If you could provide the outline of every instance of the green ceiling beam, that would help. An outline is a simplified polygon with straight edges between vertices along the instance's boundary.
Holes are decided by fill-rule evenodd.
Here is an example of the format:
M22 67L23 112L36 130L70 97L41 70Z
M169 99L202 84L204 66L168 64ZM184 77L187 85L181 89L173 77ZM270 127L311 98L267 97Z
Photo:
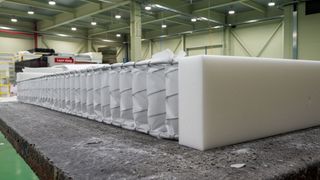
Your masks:
M169 19L167 20L166 21L181 25L187 26L191 26L192 28L193 24L190 19L188 23L186 21L179 19Z
M29 21L20 21L17 23L12 23L9 18L0 17L0 26L3 26L8 27L21 29L26 30L33 30L34 26L34 23Z
M144 39L150 39L158 37L162 35L173 35L178 34L184 32L192 31L192 30L208 28L207 24L203 24L204 23L200 24L196 24L195 23L194 28L190 29L190 27L178 25L176 26L169 27L164 30L158 29L160 30L154 31L152 31L144 33L143 36Z
M239 2L243 5L251 8L258 11L259 12L263 13L264 15L267 11L267 8L264 6L251 0L243 0Z
M126 20L122 18L120 19L116 19L113 17L108 16L99 14L97 14L91 17L98 19L99 19L106 22L111 23L109 22L114 23L120 23L118 22L129 25L129 21Z
M121 25L123 26L116 24L118 25L112 25L107 29L95 29L89 30L89 34L90 36L94 36L103 34L111 32L115 32L120 30L129 29L130 27L126 25ZM168 15L162 16L162 17L157 19L149 18L143 22L142 23L142 28L149 24L157 22L160 22L166 19L170 19L176 17L180 16L179 15L171 13ZM158 29L161 27L154 27Z
M123 1L118 1L117 3L112 5L108 4L100 4L102 5L92 3L86 4L72 10L73 14L67 13L61 13L57 15L54 17L54 21L40 21L38 25L41 31L44 31L52 29L72 22L101 13L130 3L130 1L128 0L121 0Z
M70 26L81 27L89 29L92 28L105 28L108 27L104 24L98 23L97 24L96 26L92 26L91 23L87 22L75 21L76 22L72 22L69 24Z
M17 4L29 6L37 8L44 9L52 11L64 12L69 13L67 12L72 12L73 9L58 5L52 6L47 3L40 2L32 0L6 0L6 2L9 2Z
M82 0L80 1L91 3L100 4L101 2L94 0Z
M15 16L20 17L31 19L44 20L42 19L47 20L52 20L54 19L50 16L47 16L38 14L28 15L27 12L15 10L10 9L6 8L1 8L0 6L0 14L5 15Z
M235 4L236 4L242 1L243 0L215 0L213 1L209 0L205 0L198 2L192 5L192 13L196 13L198 12L210 10L222 7L229 6Z

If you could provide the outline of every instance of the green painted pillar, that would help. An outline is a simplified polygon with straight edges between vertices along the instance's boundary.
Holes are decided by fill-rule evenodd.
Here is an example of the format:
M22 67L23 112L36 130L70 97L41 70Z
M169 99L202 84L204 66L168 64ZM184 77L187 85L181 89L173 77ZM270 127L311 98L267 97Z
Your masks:
M87 50L88 52L92 52L92 40L90 38L92 37L88 37L87 44Z
M224 43L223 41L224 46L222 47L224 47L223 52L224 50L223 54L227 56L231 55L231 42L230 35L231 27L227 26L228 27L224 27L223 34L223 39Z
M141 30L141 7L139 3L134 0L132 0L131 3L130 22L130 57L131 61L136 61L141 60Z
M284 51L284 58L291 59L293 58L292 43L293 45L293 28L292 30L293 24L293 15L292 17L293 10L293 6L285 6L284 9L284 26L283 30L284 40L283 46L284 45L283 49Z

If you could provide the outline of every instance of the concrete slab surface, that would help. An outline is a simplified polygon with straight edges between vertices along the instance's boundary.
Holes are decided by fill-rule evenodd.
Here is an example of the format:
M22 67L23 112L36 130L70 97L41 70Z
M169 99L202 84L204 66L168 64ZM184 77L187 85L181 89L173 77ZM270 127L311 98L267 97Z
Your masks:
M245 143L215 149L204 152L181 146L175 141L157 139L153 137L136 132L126 130L97 122L31 105L14 102L2 102L0 106L0 129L6 137L41 179L175 179L317 179L320 173L320 127L313 128Z

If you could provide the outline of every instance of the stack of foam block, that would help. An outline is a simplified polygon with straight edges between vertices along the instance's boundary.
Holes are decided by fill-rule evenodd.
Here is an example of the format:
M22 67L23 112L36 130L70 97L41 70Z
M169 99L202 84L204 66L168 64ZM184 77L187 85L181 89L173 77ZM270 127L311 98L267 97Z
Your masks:
M76 70L65 71L21 81L18 84L18 100L25 103L33 104L59 111L122 127L127 129L140 131L158 137L174 139L178 139L178 66L171 51L167 50L158 54L154 55L152 59L147 60L136 63L131 62L123 64L119 63L110 65L90 66Z

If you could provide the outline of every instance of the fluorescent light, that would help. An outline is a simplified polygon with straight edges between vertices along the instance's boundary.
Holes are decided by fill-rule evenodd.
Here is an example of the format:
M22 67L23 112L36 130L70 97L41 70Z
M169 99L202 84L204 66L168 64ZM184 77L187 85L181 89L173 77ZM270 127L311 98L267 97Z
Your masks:
M49 0L48 3L50 5L56 5L56 2L53 0Z
M198 20L195 18L191 18L191 22L196 22Z
M145 6L145 10L149 10L148 11L152 9L151 6Z
M116 34L116 37L121 37L121 34Z
M215 26L212 28L217 29L224 27L222 26L217 25L219 26Z
M3 26L0 26L0 29L9 30L13 29L12 28Z
M228 14L232 15L236 13L235 12L234 10L230 10L229 9Z
M95 26L96 24L97 26L97 22L93 21L92 20L91 25Z
M77 28L75 27L71 27L72 32L73 31L77 31Z
M253 23L259 21L257 20L250 20L246 22L250 23Z
M121 19L121 15L115 15L116 20L117 19Z
M34 11L31 11L31 10L27 12L29 15L33 15L34 13Z
M108 42L115 42L112 40L104 39L101 41Z
M167 28L167 25L166 24L162 24L161 27L163 28Z
M62 34L56 34L59 36L64 37L68 37L70 35Z
M272 2L272 1L268 3L268 6L271 7L275 6L275 2Z
M15 22L14 23L19 21L15 18L11 18L11 22Z
M200 20L208 20L208 19L204 17L200 17Z

